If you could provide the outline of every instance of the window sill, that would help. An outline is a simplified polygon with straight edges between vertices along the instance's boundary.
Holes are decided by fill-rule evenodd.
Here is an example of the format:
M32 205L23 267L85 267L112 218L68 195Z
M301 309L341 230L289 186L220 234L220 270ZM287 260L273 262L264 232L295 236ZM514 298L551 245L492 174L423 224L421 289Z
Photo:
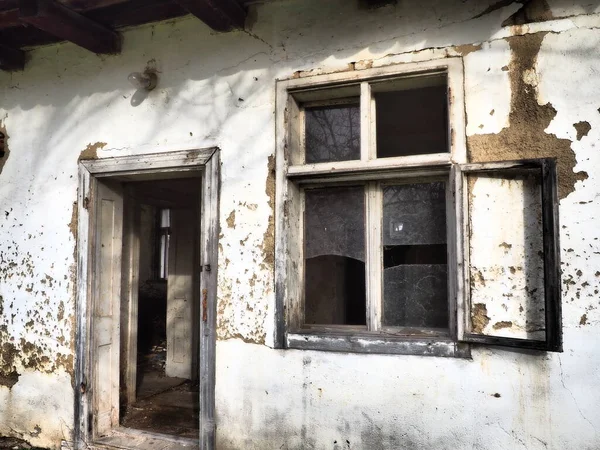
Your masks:
M294 349L338 352L384 354L429 356L471 358L470 346L450 339L438 338L413 338L377 335L369 335L365 333L354 333L350 334L328 333L324 332L318 333L286 333L286 348Z

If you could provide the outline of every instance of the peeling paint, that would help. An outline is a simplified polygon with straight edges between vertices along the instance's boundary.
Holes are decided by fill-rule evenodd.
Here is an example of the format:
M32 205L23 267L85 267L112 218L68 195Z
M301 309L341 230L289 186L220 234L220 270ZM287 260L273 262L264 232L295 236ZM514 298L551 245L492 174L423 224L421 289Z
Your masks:
M93 144L88 144L84 150L82 150L77 161L88 160L98 159L97 151L105 147L108 144L104 142L97 142Z
M478 334L482 334L484 329L486 328L490 321L490 319L487 315L487 309L486 304L478 303L473 305L471 313L472 332Z
M544 131L556 115L556 111L550 103L541 106L537 100L537 87L525 82L524 76L534 70L537 58L545 33L538 33L507 38L512 52L512 58L509 69L511 84L511 108L509 116L509 127L496 134L471 135L467 139L468 155L470 162L482 162L549 157L556 157L559 185L559 198L564 198L574 190L575 181L587 179L587 174L573 171L576 164L575 154L571 147L571 141L549 134Z
M457 54L464 57L473 52L478 51L482 49L482 44L466 44L454 47L454 51L455 50Z
M512 321L501 321L499 322L498 322L493 325L493 329L498 330L506 328L511 328L513 325Z
M268 197L268 204L272 211L268 219L268 225L263 237L262 247L263 261L272 271L274 268L274 263L275 259L274 252L275 251L274 222L275 180L275 157L271 154L268 159L267 170L267 177L266 181L265 192Z
M582 121L574 124L573 125L576 130L577 134L576 139L579 141L584 137L588 135L588 134L591 129L591 125L586 121Z
M236 214L235 210L232 210L226 220L227 226L230 228L235 229L235 214Z

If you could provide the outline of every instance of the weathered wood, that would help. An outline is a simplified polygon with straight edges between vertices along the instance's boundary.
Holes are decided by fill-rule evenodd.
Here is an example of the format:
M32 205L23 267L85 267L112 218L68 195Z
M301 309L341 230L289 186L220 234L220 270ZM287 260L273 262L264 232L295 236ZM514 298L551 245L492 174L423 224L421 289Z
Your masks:
M236 28L243 28L245 23L246 13L243 7L235 0L174 0L181 6L197 17L214 30L219 31L229 31Z
M200 450L214 450L216 442L215 402L216 363L217 279L218 255L219 217L220 172L220 162L219 153L217 150L207 163L205 169L202 195L201 228L201 265L206 268L208 264L212 270L203 270L201 274L201 286L203 301L206 291L206 315L200 323Z
M138 309L140 240L141 214L140 206L134 201L134 190L132 184L124 187L124 200L122 279L121 326L121 357L120 361L124 384L120 389L125 392L128 405L136 401L137 385Z
M19 17L22 22L27 23L62 39L68 40L95 53L102 54L119 53L121 46L121 39L117 33L52 0L22 0L19 6Z
M542 200L544 264L545 294L545 321L547 350L562 352L562 317L560 257L558 195L556 163L555 159L543 159L542 164Z
M89 440L89 430L88 423L90 400L90 393L88 377L91 371L89 352L90 319L90 309L89 302L91 297L90 276L93 265L93 253L90 249L90 243L94 240L90 238L89 233L95 214L87 208L90 202L92 181L89 173L81 163L78 168L79 178L79 183L77 191L77 260L75 316L76 320L74 372L76 386L74 400L74 433L75 448Z
M156 21L169 19L189 14L184 8L170 0L128 0L130 1L115 4L102 8L85 10L85 16L105 26L113 29L125 26L131 26L143 24Z
M465 292L462 298L459 297L458 320L459 331L457 336L460 341L517 348L562 352L562 331L559 246L558 207L556 164L553 159L530 159L522 160L456 165L457 175L457 194L462 197L462 224L464 236L464 264L468 268L469 232L465 224L469 221L469 213L466 199L468 195L465 178L466 173L491 173L495 175L508 174L527 169L539 169L541 173L543 247L544 257L545 330L545 340L524 339L475 334L471 332L470 289L469 271L465 268L462 282ZM461 198L457 198L457 202L461 202Z
M383 206L383 194L380 183L375 182L370 182L365 186L366 208L366 278L366 320L369 331L378 331L381 327L383 288L383 249L382 228Z
M363 334L338 334L322 332L318 334L302 333L287 333L286 346L293 349L362 353L411 355L453 357L470 357L470 349L466 346L462 346L452 339L418 339L403 337L392 337L370 336Z
M207 162L216 150L215 146L203 149L193 149L174 152L128 156L116 158L107 158L81 161L82 163L90 173L100 177L127 174L140 174L150 172L155 173L158 171L163 172L170 169L181 170L188 168L196 170Z
M0 44L0 69L9 71L18 70L22 70L24 67L25 59L25 55L23 51L9 47Z

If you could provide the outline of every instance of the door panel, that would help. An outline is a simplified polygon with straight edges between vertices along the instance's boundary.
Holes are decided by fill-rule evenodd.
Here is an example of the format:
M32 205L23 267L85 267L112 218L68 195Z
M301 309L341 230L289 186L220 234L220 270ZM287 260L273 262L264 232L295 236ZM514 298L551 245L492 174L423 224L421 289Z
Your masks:
M171 213L171 232L169 250L169 268L167 294L167 349L166 376L192 379L193 341L193 324L194 276L193 272L194 262L194 246L195 215L193 210L182 209L178 210L173 209Z
M95 273L96 293L93 311L93 348L95 364L94 376L94 400L96 424L95 431L96 435L106 434L113 427L118 425L119 417L119 311L121 283L122 230L123 202L122 191L120 185L99 182L97 192L98 198L96 214L97 220L95 243Z

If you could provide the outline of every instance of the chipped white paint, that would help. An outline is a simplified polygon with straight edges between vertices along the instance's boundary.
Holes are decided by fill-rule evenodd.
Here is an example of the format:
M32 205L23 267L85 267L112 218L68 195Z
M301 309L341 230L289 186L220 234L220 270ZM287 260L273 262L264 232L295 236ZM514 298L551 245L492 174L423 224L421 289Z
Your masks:
M21 376L12 389L0 385L0 435L22 435L36 445L56 447L72 428L73 398L71 380L61 366L72 353L72 317L75 313L74 292L70 276L75 242L68 228L77 188L77 158L88 143L107 142L100 157L219 146L222 152L221 232L219 262L219 336L224 340L217 342L217 432L220 449L318 448L422 448L535 449L596 448L600 423L600 354L595 346L600 333L599 292L600 243L596 219L600 214L600 182L596 168L600 166L600 81L599 77L600 13L597 6L550 0L555 17L585 14L521 27L501 28L502 21L519 8L518 2L472 20L496 1L439 1L427 9L418 0L410 0L368 11L356 9L356 2L289 0L252 6L249 32L212 33L194 18L126 30L122 55L98 57L67 43L32 50L28 69L14 74L0 73L0 119L8 130L10 155L0 175L0 293L2 297L1 344L13 342L18 352L13 366ZM356 68L457 56L456 45L481 44L482 48L465 56L467 134L495 133L507 127L511 96L508 72L502 70L512 57L504 37L538 31L555 31L545 36L535 72L540 104L551 102L558 112L547 132L572 140L579 169L589 174L561 204L565 350L563 354L532 354L474 347L473 360L275 350L229 337L272 344L274 300L272 267L265 252L272 209L266 192L269 158L274 152L274 110L275 80L303 70L319 73L347 70L351 62ZM142 70L150 59L159 71L159 85L139 107L131 107L127 73ZM25 369L31 358L23 352L25 342L41 346L49 361ZM584 120L592 126L588 135L577 142L573 124ZM234 228L226 221L235 210Z
M472 305L485 305L485 315L481 309L473 310L486 317L477 318L487 323L477 331L482 334L527 339L544 340L544 274L542 219L540 177L538 172L537 176L530 174L502 179L496 176L469 175L469 212L470 296Z
M470 53L464 58L465 72L472 75L465 78L465 92L469 94L470 101L467 105L467 115L470 119L467 125L467 134L471 135L476 134L498 133L509 125L510 95L505 94L510 91L509 67L511 56L508 42L500 40L484 44L482 50Z

